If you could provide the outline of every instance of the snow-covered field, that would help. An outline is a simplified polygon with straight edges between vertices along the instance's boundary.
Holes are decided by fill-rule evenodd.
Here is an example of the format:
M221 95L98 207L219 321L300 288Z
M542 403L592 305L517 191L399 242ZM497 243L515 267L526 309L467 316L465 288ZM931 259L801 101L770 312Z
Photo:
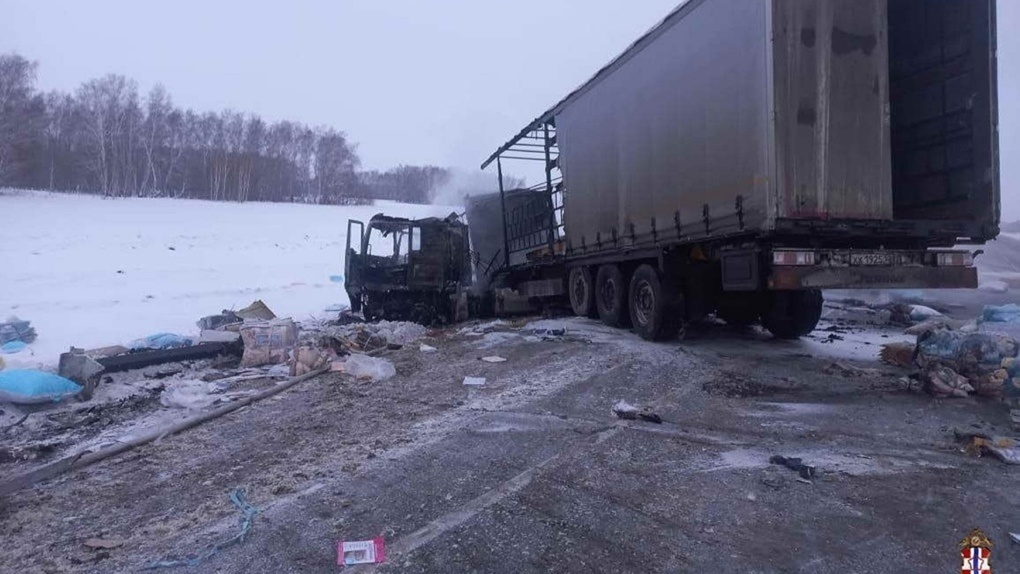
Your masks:
M301 319L326 316L327 307L348 302L341 284L331 282L329 277L343 274L347 219L368 220L378 212L407 217L446 216L456 207L393 204L353 207L255 203L241 204L169 199L114 199L34 192L0 190L0 321L12 315L31 321L39 336L28 351L3 357L10 366L54 365L59 354L71 346L90 348L120 344L157 332L197 334L196 320L224 309L239 309L260 298L278 315Z

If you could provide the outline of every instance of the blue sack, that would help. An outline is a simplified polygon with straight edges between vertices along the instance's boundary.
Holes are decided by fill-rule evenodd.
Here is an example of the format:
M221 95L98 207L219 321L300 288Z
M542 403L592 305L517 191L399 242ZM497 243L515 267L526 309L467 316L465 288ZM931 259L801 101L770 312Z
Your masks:
M0 372L0 401L18 404L33 404L51 402L58 402L66 398L78 394L83 388L70 380L51 373L32 370L12 370Z
M6 343L0 346L0 353L7 354L13 354L18 353L26 349L29 346L24 342L19 340L15 340Z
M1016 304L1008 304L1001 306L986 306L984 309L982 319L983 322L1001 323L1020 323L1020 307Z

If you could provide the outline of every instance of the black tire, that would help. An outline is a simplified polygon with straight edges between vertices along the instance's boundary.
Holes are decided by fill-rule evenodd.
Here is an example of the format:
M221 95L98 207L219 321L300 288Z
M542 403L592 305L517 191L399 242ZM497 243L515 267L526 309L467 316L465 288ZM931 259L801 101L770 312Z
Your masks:
M629 319L627 289L628 285L619 267L613 264L607 264L600 267L597 273L595 284L595 294L596 306L600 319L608 326L620 328L629 326Z
M658 272L648 264L640 266L633 274L629 286L629 312L634 331L647 341L659 341L675 337L680 327L680 316L675 295L667 291L663 286Z
M594 281L590 269L586 267L576 267L570 270L568 278L568 292L572 310L576 316L594 318L598 317L595 301L595 290Z
M762 323L777 339L797 339L810 333L816 328L821 316L823 305L822 291L816 289L796 291L775 291L770 294L768 308L762 316Z
M763 309L762 300L759 293L725 293L720 296L717 302L716 316L729 325L739 327L747 327L757 322L761 317Z

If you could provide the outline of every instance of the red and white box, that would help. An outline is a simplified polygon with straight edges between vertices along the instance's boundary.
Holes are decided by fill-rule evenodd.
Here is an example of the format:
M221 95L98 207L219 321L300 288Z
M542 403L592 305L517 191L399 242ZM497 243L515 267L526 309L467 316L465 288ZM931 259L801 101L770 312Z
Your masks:
M383 537L378 537L368 541L340 541L338 544L338 565L343 566L347 566L363 564L376 564L385 562L385 547Z

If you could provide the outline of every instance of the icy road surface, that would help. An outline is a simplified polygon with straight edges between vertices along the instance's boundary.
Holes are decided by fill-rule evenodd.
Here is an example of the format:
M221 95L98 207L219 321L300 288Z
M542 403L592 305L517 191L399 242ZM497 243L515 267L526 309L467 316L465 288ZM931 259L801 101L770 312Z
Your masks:
M280 316L321 317L328 306L348 303L341 284L330 282L330 276L342 275L348 218L366 221L378 212L407 217L445 216L460 208L387 203L376 206L331 206L259 203L243 204L171 199L115 199L34 192L0 191L0 321L12 315L31 321L40 336L28 351L3 357L10 366L54 365L59 354L71 346L90 348L120 344L157 332L197 334L196 320L224 309L239 309L260 298Z

